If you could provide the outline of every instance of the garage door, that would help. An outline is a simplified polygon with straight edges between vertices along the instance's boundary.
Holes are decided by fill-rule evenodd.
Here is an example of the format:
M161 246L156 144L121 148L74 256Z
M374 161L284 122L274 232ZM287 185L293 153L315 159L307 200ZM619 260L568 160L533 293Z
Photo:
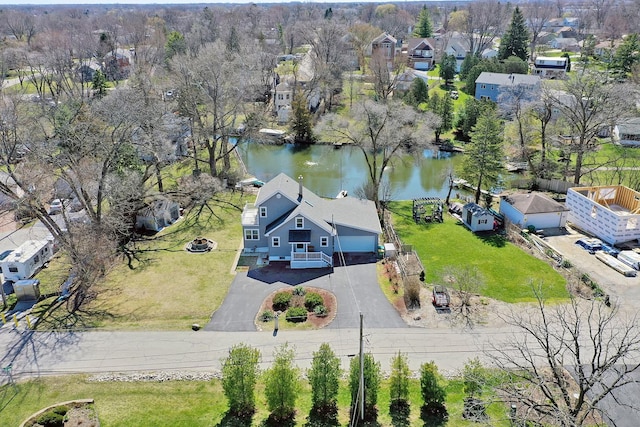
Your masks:
M376 252L376 240L375 236L338 236L336 244L336 251L340 250L343 252Z

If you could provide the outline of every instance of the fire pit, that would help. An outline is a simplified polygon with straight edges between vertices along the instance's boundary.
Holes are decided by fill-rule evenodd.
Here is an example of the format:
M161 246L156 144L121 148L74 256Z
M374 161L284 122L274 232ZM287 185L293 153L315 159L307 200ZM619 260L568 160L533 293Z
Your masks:
M187 244L186 250L190 252L199 253L211 251L213 249L218 245L214 242L206 238L202 237L197 237Z

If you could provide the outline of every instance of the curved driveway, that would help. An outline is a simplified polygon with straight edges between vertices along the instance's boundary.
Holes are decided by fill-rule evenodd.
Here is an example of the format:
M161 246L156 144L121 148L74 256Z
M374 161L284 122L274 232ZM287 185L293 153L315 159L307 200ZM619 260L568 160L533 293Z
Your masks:
M354 264L332 269L316 269L290 270L287 263L273 263L269 265L246 272L238 272L222 305L213 315L211 320L204 329L212 331L255 331L255 317L265 298L274 291L298 285L317 287L331 291L337 298L337 313L335 319L326 327L331 328L359 328L359 312L364 313L364 326L368 328L402 328L407 326L393 306L388 301L378 285L375 263Z

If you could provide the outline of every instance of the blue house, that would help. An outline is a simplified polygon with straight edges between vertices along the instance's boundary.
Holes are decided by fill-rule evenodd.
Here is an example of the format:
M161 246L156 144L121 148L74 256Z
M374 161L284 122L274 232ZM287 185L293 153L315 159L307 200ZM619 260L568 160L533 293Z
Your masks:
M482 72L475 81L475 98L479 100L490 100L494 102L498 102L499 96L505 93L516 88L520 88L524 90L529 94L528 98L533 99L540 93L541 83L540 77L536 75L510 74L500 73Z
M304 187L302 183L302 177L297 181L282 173L261 187L255 202L245 206L242 215L244 253L258 253L272 261L288 261L291 268L320 268L333 266L333 254L338 253L376 253L381 229L375 205L372 201L349 197L344 197L333 199L323 199Z

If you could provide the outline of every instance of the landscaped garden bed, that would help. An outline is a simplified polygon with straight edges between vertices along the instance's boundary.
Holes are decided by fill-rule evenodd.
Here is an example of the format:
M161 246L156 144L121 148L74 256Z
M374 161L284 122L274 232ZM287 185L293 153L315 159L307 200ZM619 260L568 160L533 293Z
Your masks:
M276 321L274 317L278 316L278 329L319 329L329 324L335 317L337 309L337 302L334 294L321 288L297 286L292 288L286 288L274 292L265 299L256 316L256 325L259 330L274 330Z

